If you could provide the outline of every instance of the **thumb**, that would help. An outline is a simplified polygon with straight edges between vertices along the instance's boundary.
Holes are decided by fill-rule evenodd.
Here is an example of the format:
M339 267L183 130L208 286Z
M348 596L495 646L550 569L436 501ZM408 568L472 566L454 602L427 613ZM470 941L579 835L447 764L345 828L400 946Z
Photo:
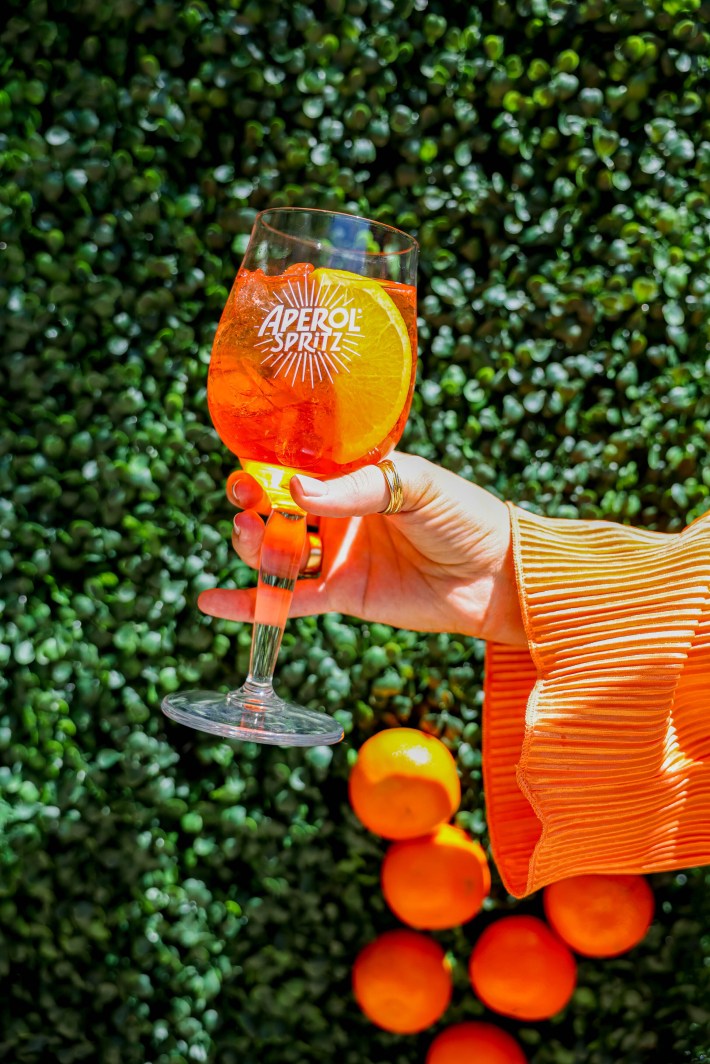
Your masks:
M319 480L302 475L294 476L290 482L290 492L295 501L307 512L316 515L332 517L361 516L382 513L391 501L390 489L382 471L376 464L362 468L351 474L328 480ZM432 465L418 456L395 452L390 457L401 480L403 492L403 504L400 512L411 512L420 508L433 494Z

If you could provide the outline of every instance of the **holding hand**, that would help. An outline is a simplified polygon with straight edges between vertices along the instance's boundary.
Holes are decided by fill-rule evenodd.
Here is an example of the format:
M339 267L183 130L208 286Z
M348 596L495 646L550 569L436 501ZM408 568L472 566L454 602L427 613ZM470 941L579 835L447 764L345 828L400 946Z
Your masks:
M290 616L303 616L335 611L367 620L420 631L457 633L524 647L527 643L519 606L511 546L509 513L505 504L487 491L419 457L396 452L391 456L403 485L402 510L390 516L382 515L392 496L381 468L369 465L348 476L323 481L304 476L293 477L290 488L294 501L309 514L319 515L323 554L321 576L297 582ZM230 476L227 488L229 500L243 509L234 519L233 546L243 561L257 569L265 525L260 513L269 513L269 502L258 483L243 471ZM255 590L217 589L201 593L198 603L201 610L210 615L238 621L253 621Z

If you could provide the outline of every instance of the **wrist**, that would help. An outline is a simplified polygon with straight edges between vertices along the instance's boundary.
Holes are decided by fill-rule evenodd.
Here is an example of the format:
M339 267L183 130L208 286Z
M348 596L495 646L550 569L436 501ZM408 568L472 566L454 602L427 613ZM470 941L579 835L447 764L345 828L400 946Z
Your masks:
M491 568L491 589L486 612L482 620L480 637L484 640L519 647L528 647L528 640L523 615L519 584L516 568L512 526L512 506L495 498L495 510L494 523L496 542L495 560Z

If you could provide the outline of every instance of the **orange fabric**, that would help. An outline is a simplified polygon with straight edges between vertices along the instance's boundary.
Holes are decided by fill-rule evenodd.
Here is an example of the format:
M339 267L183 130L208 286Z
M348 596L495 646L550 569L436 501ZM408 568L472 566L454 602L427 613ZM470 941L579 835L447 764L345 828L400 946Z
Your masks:
M484 782L494 858L507 890L521 897L561 878L586 873L647 873L710 863L710 513L677 534L666 535L603 522L542 518L510 505L513 545L520 599L529 643L527 650L492 643L487 646L484 712Z

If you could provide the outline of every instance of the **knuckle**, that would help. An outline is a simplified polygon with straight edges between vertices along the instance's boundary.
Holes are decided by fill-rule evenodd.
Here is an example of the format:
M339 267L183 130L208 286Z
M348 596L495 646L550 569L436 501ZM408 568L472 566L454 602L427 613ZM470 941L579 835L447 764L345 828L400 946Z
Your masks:
M417 509L431 498L436 492L435 474L436 468L433 464L423 457L415 455L407 455L402 472L402 477L407 509Z
M364 502L370 493L375 476L379 475L375 471L375 467L364 467L352 473L352 490L358 502Z

